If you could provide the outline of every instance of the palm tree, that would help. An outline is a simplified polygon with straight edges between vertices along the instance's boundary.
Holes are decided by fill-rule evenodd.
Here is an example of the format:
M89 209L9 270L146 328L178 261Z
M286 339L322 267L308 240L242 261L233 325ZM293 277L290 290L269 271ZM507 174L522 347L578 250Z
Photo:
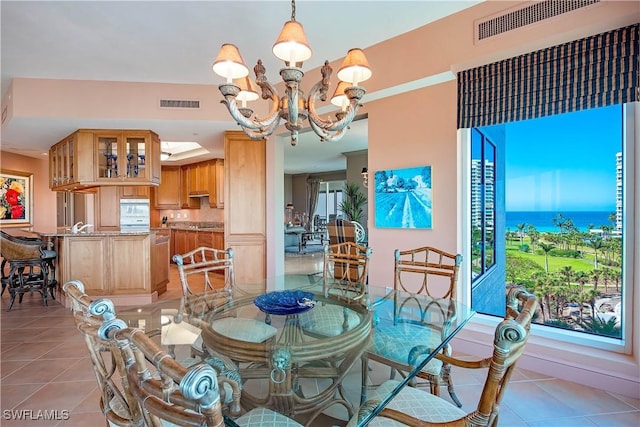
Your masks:
M535 226L531 225L527 225L527 234L529 237L531 242L532 248L536 249L535 248L535 244L536 245L540 238L540 234L535 227Z
M601 278L602 272L602 271L598 269L595 269L591 271L591 277L594 282L594 289L596 289L597 291L599 279Z
M594 249L594 269L598 269L598 259L597 254L598 256L598 251L602 246L602 238L598 237L594 237L596 238L591 239L588 244L590 247Z
M605 321L605 320L595 315L589 320L583 320L580 322L582 327L588 332L595 334L608 336L617 338L621 337L621 328L618 324L617 318L614 316Z
M573 276L573 270L572 266L563 266L558 272L562 278L566 281L567 286L571 287L571 280Z
M575 281L579 284L579 291L582 293L584 289L584 285L589 281L589 277L588 274L583 271L576 271L573 277Z
M517 225L518 234L520 239L520 249L523 250L524 244L524 230L526 226L526 224L525 223L521 223Z
M555 245L554 245L550 243L541 242L540 244L540 248L544 251L545 257L545 272L549 273L548 260L548 255L551 250L555 248Z

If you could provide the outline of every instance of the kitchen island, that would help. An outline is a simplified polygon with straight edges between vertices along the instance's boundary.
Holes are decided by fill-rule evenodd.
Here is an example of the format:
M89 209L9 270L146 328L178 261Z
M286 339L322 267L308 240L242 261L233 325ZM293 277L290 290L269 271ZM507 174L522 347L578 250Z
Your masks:
M58 229L50 232L34 231L38 235L55 243L58 254L56 275L60 286L70 280L80 280L85 284L85 291L89 296L110 298L117 306L147 304L156 301L160 293L165 292L169 279L169 261L170 253L168 236L157 236L155 232L91 232L74 234L65 229ZM61 289L58 294L64 304L69 305Z

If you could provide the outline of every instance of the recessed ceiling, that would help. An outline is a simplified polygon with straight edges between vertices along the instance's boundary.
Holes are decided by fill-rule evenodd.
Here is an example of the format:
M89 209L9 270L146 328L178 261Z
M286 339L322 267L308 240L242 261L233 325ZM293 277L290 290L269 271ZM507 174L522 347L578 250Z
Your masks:
M271 82L279 81L278 71L281 65L271 52L271 47L284 22L290 19L290 1L97 1L89 2L67 1L0 1L1 32L2 95L15 77L32 78L92 80L216 85L221 83L211 70L211 64L221 44L228 42L237 44L250 68L258 58L262 58ZM305 70L320 66L325 59L335 60L344 56L350 47L365 48L471 6L480 1L299 1L296 7L296 19L303 24L313 52L312 58L303 65ZM199 142L209 158L222 156L223 152L219 138L211 138L223 129L240 129L233 121L221 122L166 121L141 119L131 120L21 118L9 120L2 128L2 149L36 157L77 128L151 128L165 140ZM313 132L302 133L297 147L285 148L285 172L290 173L344 169L346 162L341 153L366 148L366 126L354 124L345 138L337 143L321 143Z

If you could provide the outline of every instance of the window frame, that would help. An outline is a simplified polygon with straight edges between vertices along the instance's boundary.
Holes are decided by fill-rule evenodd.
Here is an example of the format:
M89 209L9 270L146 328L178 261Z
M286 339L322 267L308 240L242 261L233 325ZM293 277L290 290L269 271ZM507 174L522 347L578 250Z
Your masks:
M635 167L640 167L640 149L636 147L636 141L640 136L640 102L624 104L622 109L623 135L622 147L623 153L623 186L624 202L623 206L624 218L622 228L623 238L623 255L622 278L625 285L622 290L623 311L625 318L622 324L622 338L618 339L590 334L584 334L532 323L532 330L535 335L561 344L566 343L629 355L633 353L633 340L638 338L640 331L633 329L640 316L640 307L634 307L633 302L636 295L640 294L640 280L635 280L640 274L640 257L634 257L634 253L640 253L640 239L635 231L640 227L639 212L634 208L640 201L640 186L635 179L640 173ZM472 161L471 148L472 128L458 129L458 207L458 247L464 258L471 259L471 165ZM464 304L471 305L472 276L470 263L463 262L460 271L460 298ZM501 320L495 316L476 314L470 321L471 325L495 326ZM496 207L496 218L505 210L504 204ZM497 161L505 161L498 152ZM496 252L496 258L503 255Z

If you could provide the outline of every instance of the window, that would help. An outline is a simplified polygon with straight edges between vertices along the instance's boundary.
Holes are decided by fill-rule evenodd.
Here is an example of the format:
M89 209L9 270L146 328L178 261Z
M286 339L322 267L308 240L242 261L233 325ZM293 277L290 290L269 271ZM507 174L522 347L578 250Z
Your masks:
M504 300L504 283L523 283L540 298L541 310L534 322L550 327L549 331L561 329L589 341L602 343L603 336L620 348L631 328L626 323L631 317L631 282L632 250L623 250L633 246L632 221L626 221L632 213L633 182L625 171L633 175L633 105L617 105L536 119L471 129L469 146L467 219L469 223L466 252L471 260L471 304L479 313L502 316L505 309L490 302Z
M316 210L314 214L327 219L328 221L341 214L339 207L342 201L342 188L344 184L344 181L332 181L328 182L323 182L320 184L320 188Z

